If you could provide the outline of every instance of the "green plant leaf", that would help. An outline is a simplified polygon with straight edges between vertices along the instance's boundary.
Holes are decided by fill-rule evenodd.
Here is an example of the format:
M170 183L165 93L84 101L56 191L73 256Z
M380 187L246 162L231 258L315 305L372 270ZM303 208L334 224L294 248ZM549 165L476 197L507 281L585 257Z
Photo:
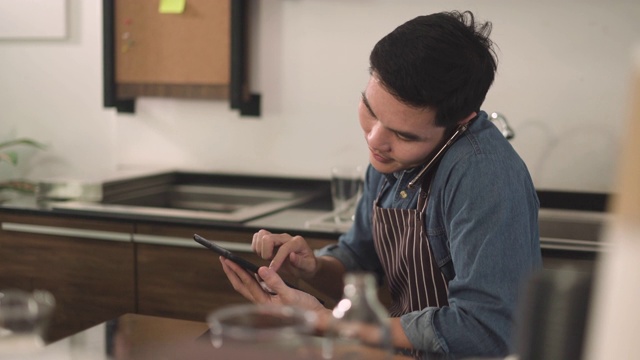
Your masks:
M16 139L7 141L0 143L0 149L9 147L13 146L22 145L31 146L36 148L43 149L47 146L34 140L26 138L22 138L20 139Z
M14 165L16 165L18 160L18 158L17 153L16 153L12 151L7 151L9 152L0 153L0 162L4 161L12 163Z

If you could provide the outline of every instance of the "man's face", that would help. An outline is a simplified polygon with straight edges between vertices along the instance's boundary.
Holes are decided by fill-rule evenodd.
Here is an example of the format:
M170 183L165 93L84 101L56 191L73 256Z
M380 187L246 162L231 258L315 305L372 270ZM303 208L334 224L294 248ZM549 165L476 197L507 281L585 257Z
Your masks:
M371 76L358 107L360 125L361 125L370 151L369 156L370 162L376 170L382 173L388 173L411 168L424 164L432 153L443 141L446 128L435 126L435 112L429 109L420 109L409 106L397 100L384 88L375 73Z

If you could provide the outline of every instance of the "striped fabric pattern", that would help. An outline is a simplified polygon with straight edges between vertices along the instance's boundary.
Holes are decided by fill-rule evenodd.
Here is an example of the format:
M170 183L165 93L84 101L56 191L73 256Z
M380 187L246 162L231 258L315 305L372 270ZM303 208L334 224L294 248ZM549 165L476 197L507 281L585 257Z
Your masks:
M389 310L391 317L397 317L410 312L419 310L429 307L442 307L448 304L447 295L448 291L447 281L434 260L424 226L424 214L427 204L427 194L423 191L420 195L418 202L417 209L387 209L379 207L376 200L373 211L373 238L377 253L383 265L388 280L392 302Z

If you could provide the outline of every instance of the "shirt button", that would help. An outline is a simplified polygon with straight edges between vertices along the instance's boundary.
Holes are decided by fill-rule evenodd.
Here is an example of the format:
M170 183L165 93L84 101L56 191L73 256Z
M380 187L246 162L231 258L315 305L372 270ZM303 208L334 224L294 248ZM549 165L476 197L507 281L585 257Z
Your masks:
M404 199L406 199L408 195L406 191L404 190L403 189L400 193L400 196Z

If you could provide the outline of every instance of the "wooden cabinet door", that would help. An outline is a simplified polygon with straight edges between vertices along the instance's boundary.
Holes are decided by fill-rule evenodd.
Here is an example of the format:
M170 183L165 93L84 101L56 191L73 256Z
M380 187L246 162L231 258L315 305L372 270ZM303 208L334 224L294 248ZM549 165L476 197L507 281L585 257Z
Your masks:
M251 233L244 231L229 231L188 227L156 225L138 225L134 238L136 244L138 289L138 310L141 314L170 317L190 320L205 321L207 314L213 310L226 305L247 302L243 297L234 290L228 281L218 260L219 256L192 240L193 233L197 233L209 239L238 244L233 250L247 259L259 265L267 263L250 252Z
M125 313L135 312L134 269L134 251L130 238L133 226L125 224L55 217L0 214L1 223L0 240L0 289L19 288L24 290L43 289L50 291L56 299L56 308L46 336L46 341L54 341Z
M194 248L174 246L143 244L136 244L138 264L138 312L142 314L200 321L205 321L208 313L213 310L229 304L248 302L240 295L234 291L223 272L217 255L203 248Z
M233 289L222 269L218 255L195 242L192 238L194 232L210 240L220 242L235 253L258 265L268 265L268 262L261 259L251 251L250 246L253 232L248 230L228 230L151 224L145 225L139 224L134 235L137 256L138 300L138 310L141 314L172 317L189 320L205 321L207 314L221 306L249 302ZM336 241L330 240L310 239L310 245L316 248ZM292 279L286 279L295 285L300 285Z

